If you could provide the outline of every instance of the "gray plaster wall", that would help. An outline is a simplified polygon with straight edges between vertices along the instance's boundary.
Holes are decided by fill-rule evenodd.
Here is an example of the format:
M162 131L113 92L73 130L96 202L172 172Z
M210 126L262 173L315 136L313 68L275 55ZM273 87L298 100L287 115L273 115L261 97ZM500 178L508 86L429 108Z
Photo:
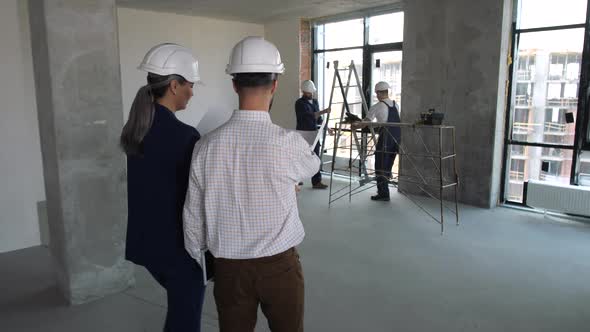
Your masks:
M459 198L461 202L483 207L494 207L498 199L499 175L500 171L498 162L501 158L501 140L496 140L496 135L503 135L501 131L503 117L497 114L504 112L504 91L498 88L504 85L508 44L505 36L509 34L509 30L503 30L503 23L511 16L506 14L508 7L505 0L413 0L405 3L404 61L403 68L402 122L415 122L421 113L433 108L445 112L445 123L457 127L456 139L458 171L460 177ZM433 171L433 167L430 160L417 160L418 167L425 169L427 174ZM412 171L406 158L402 158L402 174ZM410 146L418 144L407 134L403 135L404 142ZM426 144L435 143L437 137L426 135ZM401 188L411 190L410 186L401 184ZM445 150L450 152L450 145L445 145ZM450 142L449 134L443 140ZM451 167L451 163L445 163L444 167Z
M503 0L502 38L501 42L499 74L498 85L498 91L496 119L494 151L491 194L491 205L494 206L497 202L502 201L501 193L502 179L502 173L504 150L505 128L506 114L508 110L506 109L508 91L510 58L511 54L511 47L512 37L510 32L512 23L512 18L514 13L513 2L509 0Z
M64 1L29 1L32 47L46 194L51 250L60 287L66 299L73 304L82 303L127 288L133 281L133 268L124 258L126 214L125 159L118 147L118 138L123 122L115 0L87 1L68 0Z

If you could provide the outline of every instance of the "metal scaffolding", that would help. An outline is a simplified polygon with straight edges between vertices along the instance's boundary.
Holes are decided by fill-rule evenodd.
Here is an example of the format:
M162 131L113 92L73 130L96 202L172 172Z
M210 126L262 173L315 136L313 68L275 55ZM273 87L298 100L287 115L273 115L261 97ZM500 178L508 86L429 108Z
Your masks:
M332 151L329 205L338 200L347 196L351 202L352 196L375 187L376 172L374 168L369 167L371 159L376 153L389 153L375 150L378 136L376 132L378 128L391 127L399 127L402 133L403 140L399 141L392 136L398 147L398 154L404 164L404 175L400 172L394 173L388 182L396 188L441 226L441 233L444 233L444 218L445 210L452 212L455 216L457 226L459 222L459 211L457 198L459 181L457 173L455 139L455 126L440 126L403 123L383 123L363 121L359 121L351 114L348 99L349 87L357 87L360 93L363 110L367 112L367 105L360 87L358 76L353 61L347 68L339 69L336 61L334 67L333 89L330 98L330 107L332 104L334 91L338 89L342 94L343 100L340 116L335 125L336 131ZM439 201L440 207L440 213L439 217L429 211L424 204L405 189L406 188L418 188L420 193ZM338 190L334 188L334 175L348 175L348 184ZM454 189L454 207L450 207L444 200L444 194L446 189ZM343 168L337 168L337 156L345 152L348 158L348 165ZM447 143L450 147L450 151L445 151L444 147L445 143L444 139L445 133L450 133L451 139ZM348 78L345 86L342 82L340 71L348 71ZM427 144L426 137L438 137L435 144ZM420 168L425 163L432 163L432 169ZM382 134L392 135L388 130L381 130ZM355 79L355 84L351 86L351 78ZM403 144L410 141L414 144Z

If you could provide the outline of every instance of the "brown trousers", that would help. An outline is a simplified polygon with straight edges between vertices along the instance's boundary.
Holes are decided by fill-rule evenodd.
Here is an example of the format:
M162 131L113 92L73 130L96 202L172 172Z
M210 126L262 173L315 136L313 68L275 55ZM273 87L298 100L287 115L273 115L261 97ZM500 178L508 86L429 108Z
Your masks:
M250 332L254 331L257 319L258 305L260 304L262 311L267 319L272 332L303 332L304 300L304 280L298 253L294 247L284 252L273 256L254 259L242 259L238 260L218 258L215 261L215 271L214 294L219 318L220 332Z

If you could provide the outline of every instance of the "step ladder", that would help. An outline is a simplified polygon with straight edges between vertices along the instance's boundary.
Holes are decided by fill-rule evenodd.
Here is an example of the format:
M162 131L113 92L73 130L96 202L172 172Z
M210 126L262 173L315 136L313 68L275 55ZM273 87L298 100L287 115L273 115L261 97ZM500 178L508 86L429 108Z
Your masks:
M351 189L347 187L341 189L333 193L332 186L333 180L336 170L336 158L340 149L346 149L350 151L349 162L349 167L352 168L354 161L352 155L352 147L344 146L340 146L340 140L344 131L350 126L345 121L347 117L357 116L351 112L351 106L356 105L361 105L362 109L362 114L367 114L368 110L367 104L358 73L353 60L349 65L343 68L339 68L339 61L333 61L334 72L332 86L330 93L329 104L331 111L326 117L324 121L324 125L328 125L332 121L336 121L335 128L334 143L332 149L332 156L331 161L323 162L323 154L328 150L323 147L320 155L322 162L322 171L324 165L330 164L330 203L339 198L333 199L333 195L337 195L344 189ZM348 102L352 99L350 93L356 91L360 97L360 101ZM335 102L334 97L338 92L342 97L342 101ZM366 175L366 169L365 165L359 165L361 172ZM327 130L323 130L323 137L322 141L326 143ZM340 105L340 112L336 112L337 105ZM342 80L342 76L346 76L346 81ZM350 144L353 144L351 135Z

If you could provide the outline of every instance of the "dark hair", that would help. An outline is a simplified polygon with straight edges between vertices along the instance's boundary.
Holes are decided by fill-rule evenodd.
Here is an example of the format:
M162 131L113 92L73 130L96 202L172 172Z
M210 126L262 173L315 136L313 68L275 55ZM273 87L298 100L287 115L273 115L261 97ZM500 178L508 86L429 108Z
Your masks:
M278 78L278 74L274 73L239 73L233 75L233 81L235 82L238 89L243 88L247 88L268 87Z
M184 85L187 81L182 76L174 75L163 76L151 73L149 73L147 77L148 84L141 87L138 91L130 109L129 117L123 128L120 138L120 146L127 155L142 155L142 143L144 138L147 134L152 125L155 111L154 102L161 98L165 95L170 83L175 80Z

